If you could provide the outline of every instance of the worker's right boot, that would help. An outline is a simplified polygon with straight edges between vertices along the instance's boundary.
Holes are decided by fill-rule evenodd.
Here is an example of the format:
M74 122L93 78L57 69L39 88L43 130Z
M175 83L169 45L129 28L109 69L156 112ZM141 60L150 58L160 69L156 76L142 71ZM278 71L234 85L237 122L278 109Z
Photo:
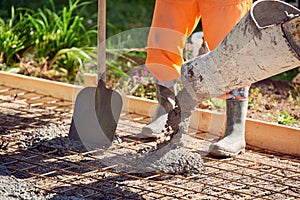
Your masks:
M223 138L217 142L210 145L209 150L209 154L215 157L236 157L239 153L244 152L246 144L245 139L245 126L246 118L248 107L248 99L243 100L229 99L226 102L226 128L225 133Z
M158 104L155 115L150 123L143 127L142 132L137 136L141 138L154 137L162 137L163 135L162 129L163 130L165 129L165 125L168 117L168 112L174 108L175 104L175 84L173 84L169 87L164 86L157 83L156 86L156 95L158 103Z

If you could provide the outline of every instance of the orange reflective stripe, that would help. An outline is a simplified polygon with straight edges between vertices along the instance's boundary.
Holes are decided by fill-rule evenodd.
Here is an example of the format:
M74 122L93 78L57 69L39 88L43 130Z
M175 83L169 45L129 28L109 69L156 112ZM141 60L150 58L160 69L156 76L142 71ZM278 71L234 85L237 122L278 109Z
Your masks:
M182 53L187 36L191 34L195 27L199 22L200 18L197 0L157 0L156 2L151 28L149 34L148 41L146 65L149 71L161 82L178 79L180 75L180 68L183 62Z

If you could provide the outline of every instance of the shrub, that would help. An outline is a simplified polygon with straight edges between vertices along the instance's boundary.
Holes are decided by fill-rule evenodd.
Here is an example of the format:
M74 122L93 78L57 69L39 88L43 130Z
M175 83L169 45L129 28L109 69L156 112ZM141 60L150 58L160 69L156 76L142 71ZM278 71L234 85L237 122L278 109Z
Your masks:
M0 18L0 64L6 63L7 64L11 64L17 53L26 48L26 38L27 34L22 31L19 30L19 27L23 25L24 19L22 15L19 15L18 18L15 16L15 10L13 6L11 9L11 17L5 23L4 19Z
M1 48L2 63L6 63L11 71L47 78L56 79L60 79L71 82L75 80L76 74L82 66L84 61L91 59L88 52L95 51L95 47L90 47L91 39L96 37L97 31L93 29L87 31L84 25L84 18L74 14L74 11L80 9L90 2L85 2L79 3L79 0L73 1L69 0L69 6L56 13L53 1L49 1L52 3L52 9L44 8L36 11L29 9L20 9L17 20L13 9L11 19L6 22L2 19L0 28L1 34L0 42L4 44ZM17 58L12 62L13 57Z

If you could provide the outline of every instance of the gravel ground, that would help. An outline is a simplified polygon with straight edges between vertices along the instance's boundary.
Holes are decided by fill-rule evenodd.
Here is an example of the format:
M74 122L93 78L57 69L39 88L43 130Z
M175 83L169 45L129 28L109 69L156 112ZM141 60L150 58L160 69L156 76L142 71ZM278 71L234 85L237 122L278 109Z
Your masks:
M269 181L280 180L274 170L272 170L274 174L261 175L256 178L247 174L257 173L254 169L270 170L270 166L264 166L264 163L273 165L283 170L277 170L280 175L294 176L292 172L299 170L299 164L292 161L282 160L278 157L272 157L268 158L255 154L247 153L240 158L248 160L247 162L239 159L226 162L210 162L206 160L204 166L200 165L198 169L200 173L188 182L184 179L177 176L159 176L151 181L146 181L141 178L151 177L151 172L147 173L143 171L138 172L136 171L129 173L131 168L121 167L115 167L109 172L100 172L96 171L92 173L93 169L77 166L73 169L69 168L69 171L81 174L77 179L75 175L70 179L73 184L104 190L106 192L85 199L115 199L114 194L124 195L124 199L154 199L161 198L163 194L177 194L178 199L182 197L189 198L197 198L197 192L207 194L206 199L213 199L218 193L222 193L221 198L247 199L247 195L238 192L234 192L235 188L241 191L252 194L259 194L264 193L276 199L286 199L287 196L283 194L273 194L263 189L276 190L282 187L280 181L278 184L267 182ZM39 179L28 181L23 178L30 178L30 176L16 172L12 173L5 166L0 166L0 196L4 199L63 199L84 199L79 197L95 192L81 187L59 186L59 181L72 177L70 175L62 172L56 172L52 175L58 182L51 183L49 179ZM50 125L35 129L26 134L16 135L16 139L22 139L27 141L16 144L30 149L39 153L49 154L55 149L62 148L76 151L79 150L66 136L68 132L68 127L59 125ZM98 168L103 168L121 163L128 166L130 163L130 159L135 158L133 153L124 154L124 149L114 145L110 150L118 154L104 157L98 156L99 160L93 160L81 157L77 162L84 163ZM200 154L194 153L185 154L186 150L173 149L167 153L167 167L164 158L156 162L154 166L159 166L163 165L165 171L169 166L173 172L177 167L188 166L193 166L193 160L190 156L198 155L201 158ZM63 169L73 166L59 161L54 161L50 162L43 159L39 160L32 158L33 162L38 163L45 163L49 166ZM70 190L62 195L45 193L44 191L36 189L34 185L43 185L48 184L53 189L57 191L64 190ZM50 168L46 168L41 166L28 171L37 174L46 174L54 170ZM16 154L12 156L31 161L29 152L25 151L20 154ZM300 179L295 177L293 180L284 179L284 183L290 185L299 184ZM52 154L67 160L69 155L62 151L57 151ZM15 169L20 169L29 167L20 162L9 166ZM186 158L182 160L190 160L191 164L177 163L177 158L182 156ZM299 194L300 190L291 188L292 190L286 190L287 194L295 195ZM251 166L251 170L240 166L237 169L235 163L239 165ZM207 182L208 185L204 187L196 181ZM1 161L6 162L9 157L1 156ZM82 176L88 172L93 178ZM215 182L219 182L217 187L212 186ZM121 176L122 173L128 174L129 176ZM226 188L234 190L229 193ZM183 168L177 169L182 172ZM221 170L226 168L226 172ZM141 180L135 178L139 176ZM284 169L292 171L285 171Z
M150 190L145 197L152 199L160 198L162 194L178 194L178 198L184 197L193 199L197 197L197 192L207 194L206 199L212 199L220 192L222 198L247 199L249 196L235 191L237 190L255 195L258 194L265 194L276 199L287 199L285 194L273 194L270 190L277 190L282 187L280 184L296 185L295 189L286 189L285 193L296 196L300 191L297 189L300 179L285 173L291 173L299 169L299 164L292 161L282 160L278 157L264 157L257 154L246 153L240 157L240 159L222 162L212 162L202 157L197 153L193 153L182 147L178 147L171 150L157 160L153 160L154 157L151 157L152 164L149 168L165 172L177 174L176 176L166 176L158 177L148 182L141 179L144 177L151 177L151 171L144 170L140 171L135 170L130 166L139 167L149 164L149 160L145 161L139 160L134 164L133 159L137 158L134 153L123 153L127 150L114 145L109 151L117 154L109 154L106 156L100 154L93 160L85 158L81 158L80 163L86 163L90 166L101 168L122 164L108 172L98 172L83 166L81 167L76 165L74 169L66 163L56 161L48 162L47 166L63 169L67 169L72 172L76 172L80 174L90 173L93 178L81 176L78 178L71 178L73 184L85 186L100 189L106 192L85 199L116 199L115 194L123 195L122 199L145 199L140 193L144 190ZM29 182L23 178L31 178L23 174L10 172L6 167L0 165L0 196L4 199L71 199L84 199L80 196L85 196L94 192L80 187L60 186L51 186L54 190L59 191L70 190L62 195L44 192L33 187L42 184L54 185L71 176L59 171L51 175L57 182L50 183L48 179L44 180L39 179ZM49 125L31 130L27 134L17 135L16 138L27 141L16 144L30 149L39 153L50 154L53 150L60 148L73 151L78 151L81 149L66 137L68 133L68 126L56 125ZM195 172L192 181L188 182L178 177L178 172L190 172L192 169ZM269 171L272 167L266 164L273 165L275 170L277 166L280 170L256 176L248 175L258 173L254 170L256 169ZM42 167L38 167L29 171L36 174L46 174L54 170ZM25 150L21 155L15 154L14 156L23 159L28 158L32 155ZM52 154L66 159L69 155L62 151L57 151ZM24 168L23 163L18 163L20 166L14 164L13 169ZM40 160L32 159L34 163L46 163L43 159ZM277 173L282 176L293 177L293 180L278 177ZM197 181L207 182L207 186L200 186ZM191 143L187 142L184 146L191 146ZM182 177L188 177L192 175L188 173ZM243 164L251 168L242 168ZM182 163L182 161L188 161L191 163ZM219 182L216 188L214 182ZM128 174L129 176L123 176L120 174ZM197 168L195 169L188 168L192 166ZM141 180L135 178L140 176ZM95 181L96 178L102 181ZM4 157L4 162L8 159ZM201 159L201 164L197 163ZM124 145L127 141L123 141ZM229 189L233 191L226 191Z
M0 195L1 199L14 200L24 199L25 200L29 199L40 200L48 199L55 200L79 200L83 198L80 198L70 196L66 196L55 194L47 194L35 188L33 184L29 182L17 178L4 166L0 164ZM28 148L34 148L38 149L41 153L50 148L45 148L46 146L56 148L67 148L74 151L74 146L73 142L69 140L66 136L68 130L68 126L62 126L53 125L49 126L45 126L41 128L34 129L26 134L17 135L15 138L21 140L16 143L18 147L23 149Z
M71 140L68 138L69 126L67 125L60 125L50 124L52 125L40 127L42 128L33 129L24 134L19 135L15 136L15 138L20 140L21 141L17 142L18 148L23 148L34 147L42 151L43 153L44 148L49 147L61 149L66 149L74 151L80 152L82 147L76 142Z
M134 160L138 150L144 147L155 146L155 141L138 139L135 135L139 133L144 124L133 120L138 119L125 114L119 122L117 132L122 142L116 143L104 153L82 152L82 148L79 144L68 139L70 116L62 117L69 110L48 110L42 107L27 106L26 101L13 100L15 91L8 91L13 95L2 98L0 92L0 117L6 120L0 122L0 199L84 199L116 199L117 196L121 199L180 199L184 198L195 199L214 199L218 198L225 199L252 199L256 196L274 199L296 199L300 194L300 181L299 177L300 162L298 157L289 157L282 155L272 154L257 150L247 150L245 154L241 155L234 159L217 160L206 156L205 151L211 141L198 140L192 137L205 137L205 133L191 133L190 138L183 146L183 150L175 148L167 152L165 161L163 156L153 165L166 167L170 164L172 172L189 172L183 166L197 166L195 175L179 175L159 173L147 170L137 163L133 166ZM46 193L47 189L56 193ZM183 163L189 159L191 163Z
M0 195L1 199L6 200L21 200L19 199L26 200L82 200L82 198L79 198L71 196L66 196L55 194L46 194L41 191L36 189L33 184L30 183L17 178L12 175L11 174L9 170L4 166L0 165Z
M152 171L173 174L180 174L185 175L202 172L203 167L201 154L193 153L182 147L178 147L167 151L164 155L156 156L145 153L141 156L134 153L127 152L113 145L112 147L107 150L119 154L112 154L100 152L89 154L99 158L92 165L96 167L102 168L106 166L121 165L113 169L126 172L125 173L129 172L139 176L147 175ZM14 139L19 140L19 141L15 143L18 149L23 149L22 153L15 155L22 159L32 156L25 149L29 149L34 152L48 154L54 150L58 150L54 155L61 156L66 156L66 152L62 151L62 153L59 149L69 150L75 152L81 152L82 146L67 137L69 129L69 126L52 124L39 128L33 129L23 134L14 135ZM0 187L3 187L3 193L7 199L68 199L72 200L78 198L43 193L39 190L33 188L34 184L21 180L28 176L20 172L16 172L17 178L10 173L3 165L0 170L2 181ZM126 189L117 189L118 181L115 183L102 183L96 187L107 188L115 188L117 192L126 196L133 196L137 199L144 199ZM42 174L47 173L50 169L40 168L38 167L29 172L37 174ZM105 195L100 198L98 194L98 198L103 199L114 199L114 195ZM76 171L80 173L85 173L86 169L77 167ZM52 165L59 167L67 167L62 164L62 166L58 163ZM32 162L37 163L43 163L43 160L38 161L33 159ZM29 167L21 165L19 168ZM145 169L140 172L141 167ZM86 192L83 190L81 196ZM105 176L109 176L109 174L105 174ZM122 177L121 182L124 181ZM7 184L10 182L14 184Z

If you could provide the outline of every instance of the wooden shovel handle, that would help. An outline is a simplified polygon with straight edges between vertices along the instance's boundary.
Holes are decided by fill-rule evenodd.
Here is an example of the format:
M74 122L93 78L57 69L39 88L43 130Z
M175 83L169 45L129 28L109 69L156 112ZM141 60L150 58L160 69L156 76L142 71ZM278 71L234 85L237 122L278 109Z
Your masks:
M97 44L98 50L98 59L97 68L98 80L102 79L105 83L106 77L106 52L106 0L98 0L98 46Z

